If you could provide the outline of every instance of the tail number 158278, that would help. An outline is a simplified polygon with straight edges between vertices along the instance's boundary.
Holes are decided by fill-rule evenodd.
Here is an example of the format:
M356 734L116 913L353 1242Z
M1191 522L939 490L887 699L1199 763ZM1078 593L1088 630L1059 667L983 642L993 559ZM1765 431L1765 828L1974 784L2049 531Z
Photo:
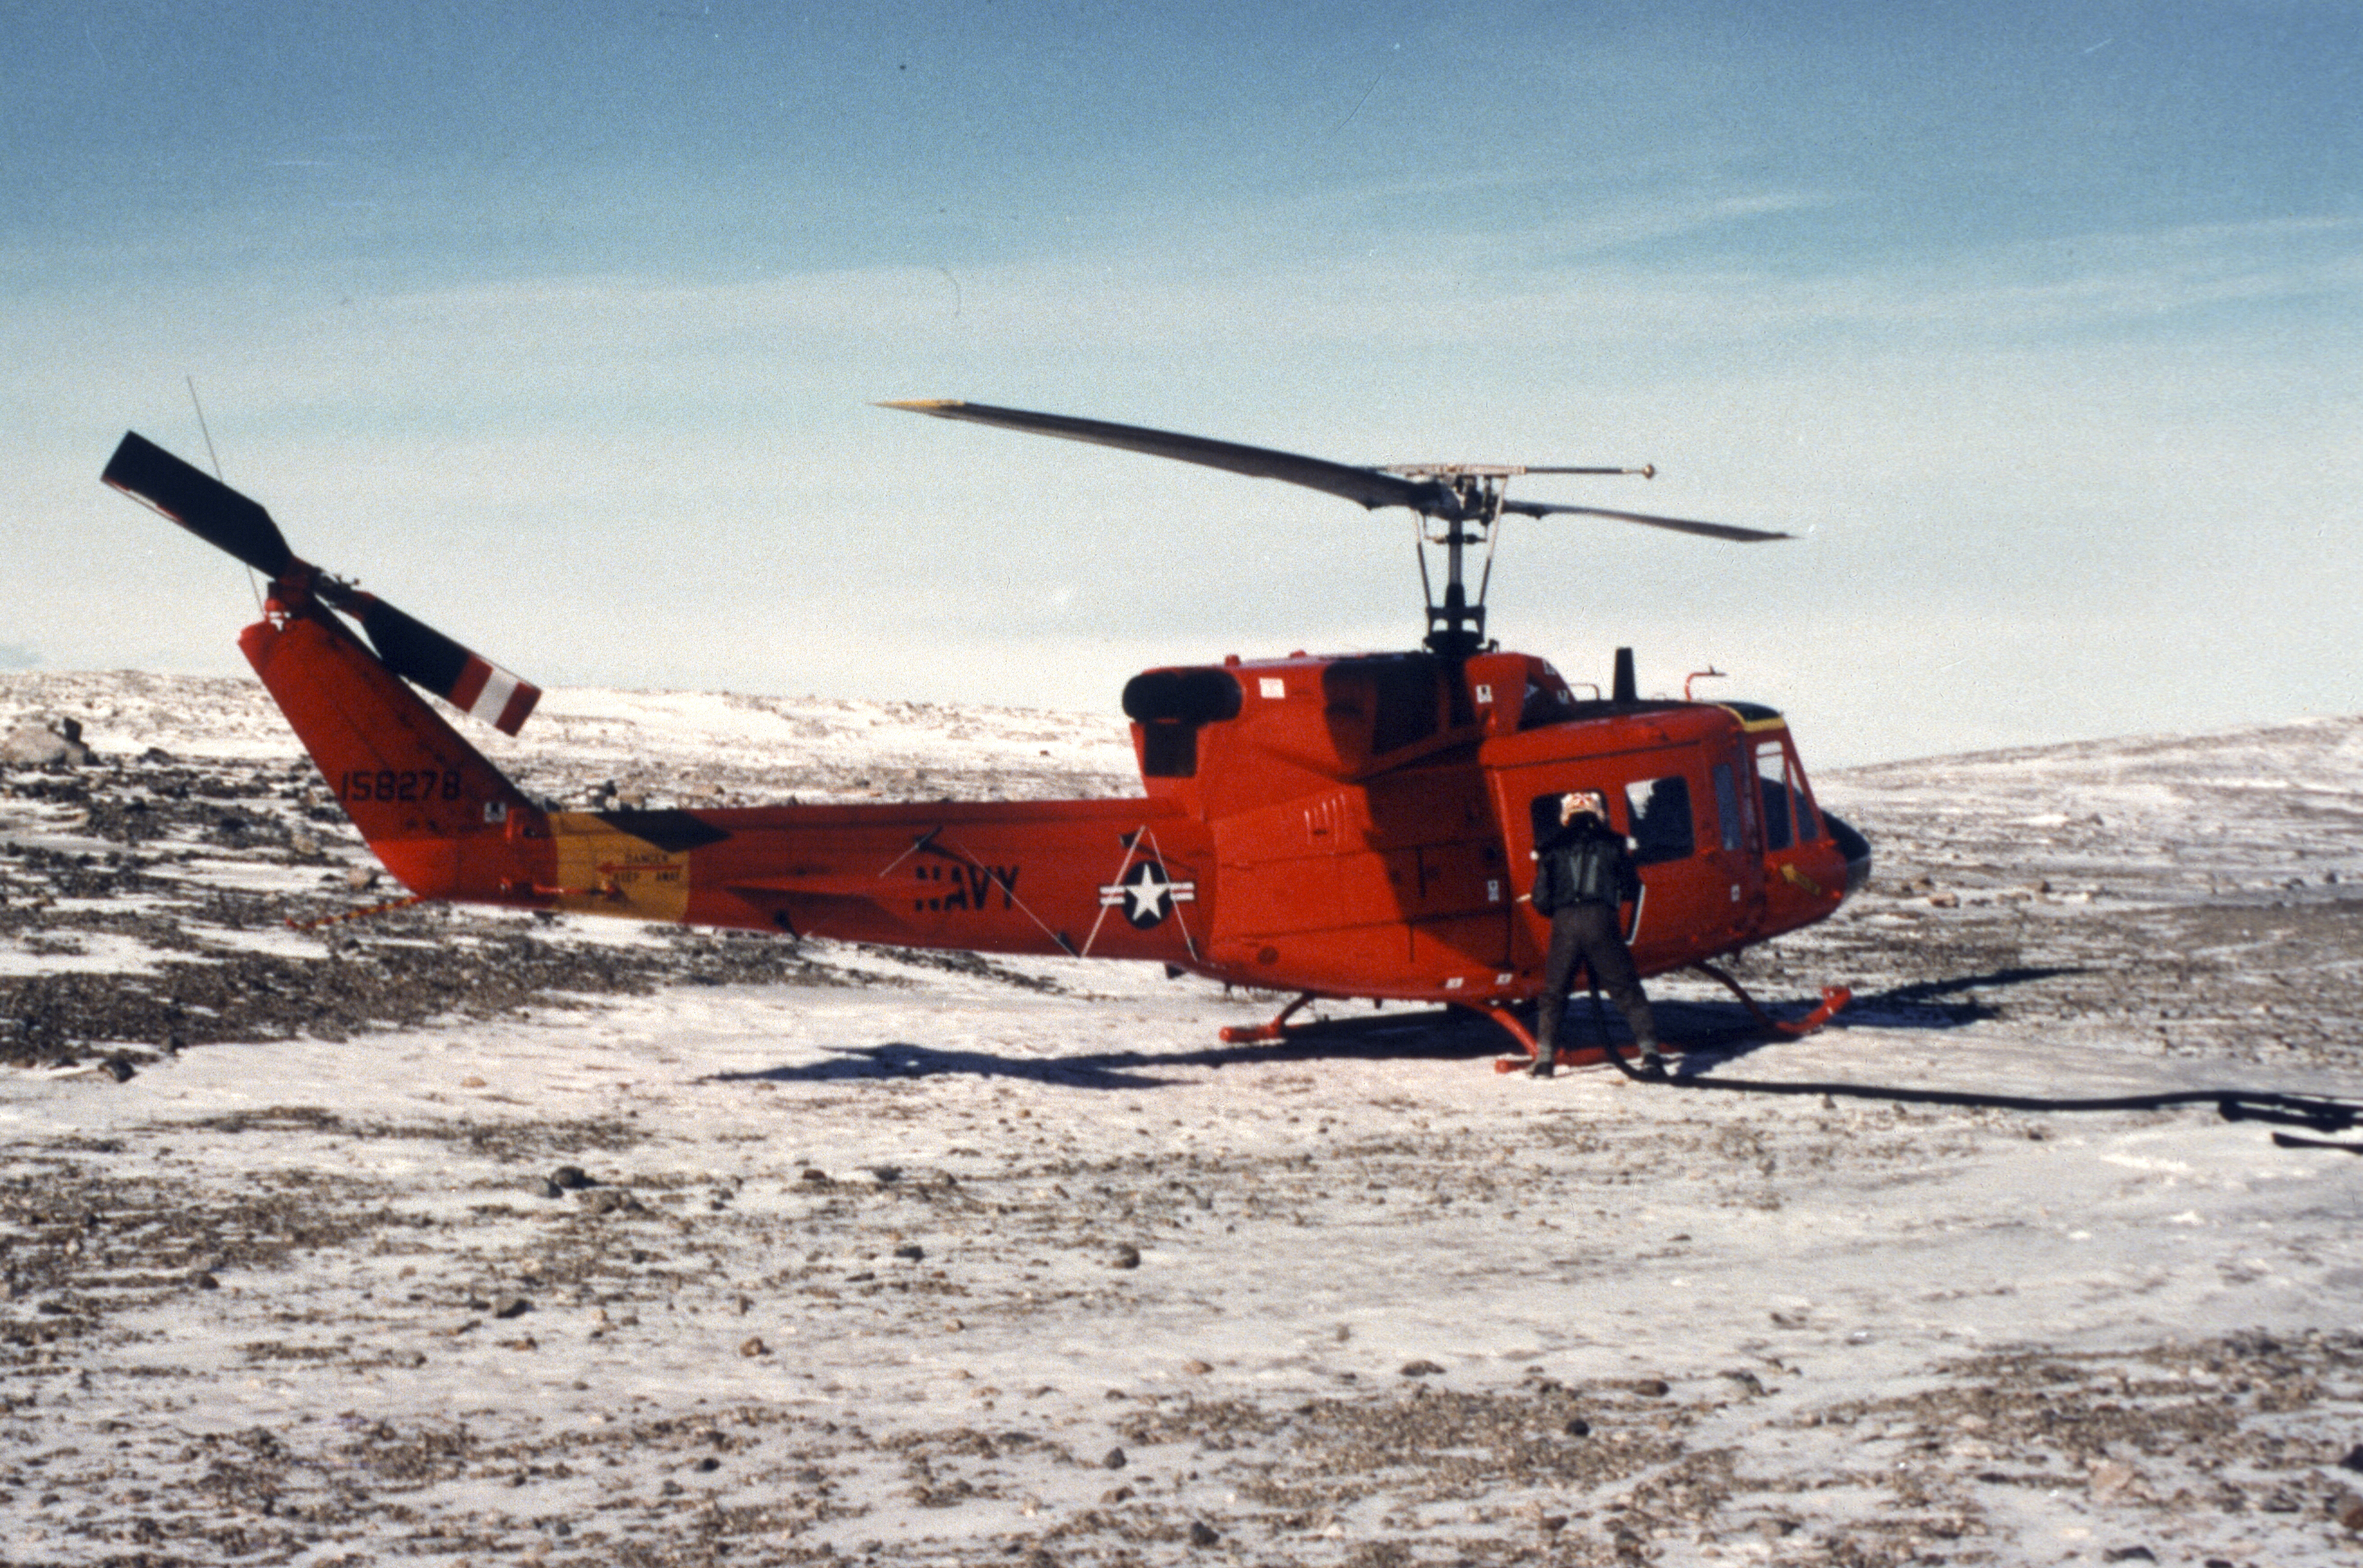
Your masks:
M461 774L456 770L348 770L338 779L339 799L349 801L421 802L455 801L460 798Z

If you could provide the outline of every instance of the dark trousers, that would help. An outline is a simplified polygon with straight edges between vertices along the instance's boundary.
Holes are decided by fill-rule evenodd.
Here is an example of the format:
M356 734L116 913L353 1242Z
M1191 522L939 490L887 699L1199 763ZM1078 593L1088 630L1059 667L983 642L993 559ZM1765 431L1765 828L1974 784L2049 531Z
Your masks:
M1653 1017L1633 960L1621 933L1616 907L1600 902L1581 902L1560 908L1554 912L1542 994L1537 1003L1536 1034L1539 1053L1547 1057L1552 1051L1565 1006L1580 963L1624 1017L1636 1043L1647 1051L1658 1045Z

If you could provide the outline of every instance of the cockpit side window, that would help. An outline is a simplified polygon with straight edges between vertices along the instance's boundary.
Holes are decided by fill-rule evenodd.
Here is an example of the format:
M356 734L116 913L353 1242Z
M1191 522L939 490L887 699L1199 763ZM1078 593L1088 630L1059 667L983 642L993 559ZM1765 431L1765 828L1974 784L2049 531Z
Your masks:
M1791 752L1786 760L1786 775L1797 822L1797 837L1801 843L1821 838L1823 830L1797 757Z
M1763 805L1767 849L1773 852L1789 848L1792 842L1791 791L1786 781L1785 750L1778 741L1760 742L1757 749L1757 764Z
M1679 775L1630 782L1625 787L1631 837L1635 844L1635 861L1641 865L1687 858L1695 851L1696 839L1688 779Z

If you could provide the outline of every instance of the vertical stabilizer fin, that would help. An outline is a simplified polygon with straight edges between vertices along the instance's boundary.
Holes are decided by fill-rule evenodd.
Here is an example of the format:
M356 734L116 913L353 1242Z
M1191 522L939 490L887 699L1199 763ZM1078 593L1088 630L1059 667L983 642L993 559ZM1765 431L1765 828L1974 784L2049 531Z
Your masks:
M239 640L242 649L372 851L406 887L424 896L505 902L538 880L527 851L537 844L547 854L548 839L524 831L539 817L512 782L332 618L317 609L250 625Z

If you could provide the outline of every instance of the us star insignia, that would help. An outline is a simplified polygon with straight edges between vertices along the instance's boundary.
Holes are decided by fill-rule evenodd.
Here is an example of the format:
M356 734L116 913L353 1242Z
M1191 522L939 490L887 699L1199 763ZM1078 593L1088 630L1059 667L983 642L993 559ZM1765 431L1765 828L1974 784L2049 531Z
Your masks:
M1170 878L1162 866L1154 859L1143 859L1127 871L1118 882L1101 886L1098 890L1102 906L1121 908L1126 920L1137 929L1154 928L1170 915L1176 903L1195 901L1195 881L1176 881Z

